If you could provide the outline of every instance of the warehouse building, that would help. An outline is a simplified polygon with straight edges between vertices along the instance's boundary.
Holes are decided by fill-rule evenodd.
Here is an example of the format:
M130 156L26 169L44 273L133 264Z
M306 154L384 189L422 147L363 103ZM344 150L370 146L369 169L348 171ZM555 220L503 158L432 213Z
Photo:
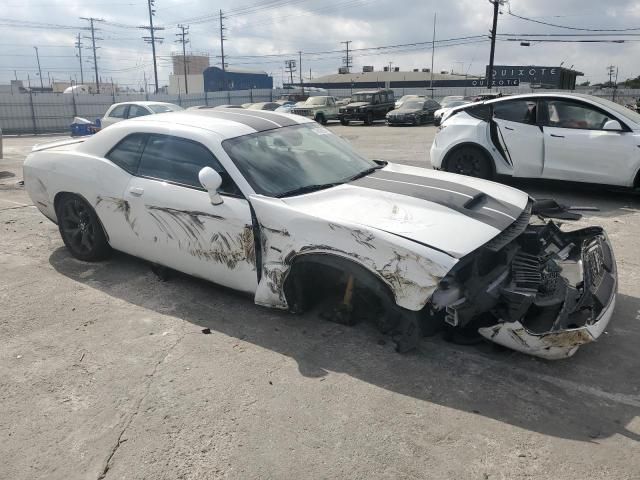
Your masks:
M273 89L273 78L263 71L257 71L233 67L227 67L224 72L221 68L216 66L207 68L204 72L204 90L208 92L230 90L267 89Z
M339 73L315 78L304 84L310 86L328 89L349 88L359 89L368 88L416 88L465 86L470 81L479 77L443 71L432 75L429 68L415 69L411 71L401 71L398 67L391 69L385 66L382 70L376 71L373 66L364 66L362 72L351 73L342 68ZM299 86L295 82L292 86ZM285 88L290 85L285 84Z

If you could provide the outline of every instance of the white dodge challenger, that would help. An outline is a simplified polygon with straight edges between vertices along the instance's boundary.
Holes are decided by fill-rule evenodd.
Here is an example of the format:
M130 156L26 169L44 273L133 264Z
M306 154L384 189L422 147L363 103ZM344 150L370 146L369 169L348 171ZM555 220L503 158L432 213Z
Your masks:
M601 336L613 313L617 283L615 260L606 234L598 226L568 232L536 216L537 204L523 192L497 183L453 174L365 159L340 137L305 117L259 111L226 109L186 111L123 121L88 138L37 145L24 163L25 186L37 209L58 225L64 243L76 259L96 262L116 249L160 265L252 294L257 304L299 312L336 297L335 319L343 321L362 312L395 338L399 352L415 347L421 336L446 328L450 332L472 333L521 352L551 359L570 357L580 346Z

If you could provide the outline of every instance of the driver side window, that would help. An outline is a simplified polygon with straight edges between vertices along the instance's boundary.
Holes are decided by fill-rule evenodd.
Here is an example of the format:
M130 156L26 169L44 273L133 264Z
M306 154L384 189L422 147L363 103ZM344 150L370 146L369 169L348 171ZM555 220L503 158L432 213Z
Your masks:
M198 176L201 169L207 166L211 167L221 175L223 182L218 192L234 196L241 196L241 192L219 162L205 146L190 140L168 135L151 134L142 153L138 170L139 175L149 178L171 182L183 186L202 189Z
M587 105L575 102L560 100L550 100L546 102L548 119L547 125L551 127L593 130L602 130L606 122L613 119L602 112Z

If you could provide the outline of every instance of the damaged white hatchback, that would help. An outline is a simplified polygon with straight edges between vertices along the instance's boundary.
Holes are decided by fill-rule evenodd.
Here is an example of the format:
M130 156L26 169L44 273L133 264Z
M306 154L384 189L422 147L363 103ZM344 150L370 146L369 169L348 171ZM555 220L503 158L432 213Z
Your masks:
M105 258L113 248L167 267L254 295L256 304L299 312L316 307L338 322L352 323L362 318L374 320L383 331L393 336L400 352L416 347L421 337L442 330L476 335L525 353L551 359L571 356L580 346L601 336L613 313L617 283L615 260L606 234L598 226L565 232L551 221L541 219L542 207L520 190L475 178L365 159L340 137L304 117L267 112L228 109L171 113L121 122L89 138L37 145L24 163L24 182L31 198L43 214L58 224L65 244L74 257L88 262Z

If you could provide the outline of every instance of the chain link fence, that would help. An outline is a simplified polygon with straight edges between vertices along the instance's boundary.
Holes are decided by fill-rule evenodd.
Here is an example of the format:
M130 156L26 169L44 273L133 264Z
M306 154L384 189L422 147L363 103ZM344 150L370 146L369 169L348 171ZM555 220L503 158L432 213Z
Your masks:
M74 117L83 117L92 121L103 116L113 103L144 100L175 103L185 108L201 105L216 106L226 104L239 104L273 101L278 99L282 94L292 91L281 89L263 89L219 92L209 92L185 95L149 94L110 94L82 95L42 93L21 93L0 95L0 127L4 134L35 134L69 132ZM393 88L397 99L403 95L416 94L430 96L437 100L452 95L472 96L487 91L483 87L454 87L452 88ZM640 89L600 89L584 87L573 92L589 94L613 100L621 104L635 104L640 95ZM525 86L518 87L500 87L493 90L507 94L541 92ZM360 89L328 89L327 94L341 98L348 97Z

